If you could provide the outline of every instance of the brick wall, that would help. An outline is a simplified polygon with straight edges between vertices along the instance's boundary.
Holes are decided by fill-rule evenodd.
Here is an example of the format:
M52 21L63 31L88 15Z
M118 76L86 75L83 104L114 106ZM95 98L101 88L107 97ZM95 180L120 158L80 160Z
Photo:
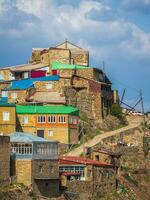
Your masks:
M4 183L2 182L8 181L9 183L10 171L10 138L7 136L0 136L0 185Z
M33 160L32 163L32 177L33 189L35 194L38 195L49 197L54 197L58 196L59 192L59 175L58 160Z

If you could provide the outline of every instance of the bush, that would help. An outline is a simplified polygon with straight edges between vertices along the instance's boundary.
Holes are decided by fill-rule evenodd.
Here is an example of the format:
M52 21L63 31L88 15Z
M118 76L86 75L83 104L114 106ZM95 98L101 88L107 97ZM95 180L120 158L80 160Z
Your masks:
M114 117L121 118L122 116L122 109L119 104L116 103L112 105L110 111L111 115L116 116Z

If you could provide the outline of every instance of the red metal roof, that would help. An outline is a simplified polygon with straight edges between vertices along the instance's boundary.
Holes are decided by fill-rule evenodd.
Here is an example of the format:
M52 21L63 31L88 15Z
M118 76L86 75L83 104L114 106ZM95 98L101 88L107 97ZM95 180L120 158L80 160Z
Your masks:
M59 164L71 164L69 165L76 164L90 165L103 166L112 166L111 164L103 162L101 162L89 159L83 157L67 156L60 156L59 159Z

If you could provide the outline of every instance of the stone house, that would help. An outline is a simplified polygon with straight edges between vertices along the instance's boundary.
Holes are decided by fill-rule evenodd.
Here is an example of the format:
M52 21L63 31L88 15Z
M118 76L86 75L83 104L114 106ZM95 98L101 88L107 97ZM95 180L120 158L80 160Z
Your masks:
M42 77L50 75L49 69L49 65L45 65L44 63L36 63L31 64L27 64L15 66L12 66L10 69L13 76L15 80L19 80L23 79L34 78Z
M10 138L7 136L1 136L0 134L0 186L2 185L9 184L10 180Z
M110 192L115 191L116 187L116 173L114 169L113 165L103 162L96 161L82 157L66 156L62 156L60 157L59 158L59 169L61 180L61 189L66 190L72 192L83 193L87 193L89 197L94 196L100 196L106 192Z
M23 132L28 132L47 139L50 140L56 140L63 144L67 145L76 144L78 143L78 119L79 111L77 108L69 106L46 106L36 106L38 105L32 106L33 105L25 106L27 105L21 106L17 105L16 107L17 119L17 130Z
M28 79L12 81L10 85L2 90L2 98L5 98L9 101L7 102L13 103L22 104L28 101L28 100L35 92L34 88L34 84L37 82L45 82L45 88L49 88L47 89L48 93L50 91L49 86L51 86L52 82L54 81L58 81L59 79L59 77L57 76L48 76L44 77L32 78Z
M16 105L14 104L10 104L6 102L0 102L0 134L7 135L13 131L16 131Z
M78 46L66 40L66 41L53 47L47 48L33 48L32 51L32 56L30 61L31 63L36 62L40 62L50 64L50 68L53 61L58 61L62 63L74 64L88 66L89 64L89 52Z
M6 67L4 68L0 68L0 81L7 81L14 80L14 77L12 73L11 72L11 68L10 67Z
M34 194L51 198L51 197L55 197L59 195L59 178L58 155L58 142L54 141L48 141L45 139L40 137L34 136L31 134L16 132L11 134L10 133L10 138L12 158L13 161L11 165L11 175L16 176L16 180L18 183L22 183L26 185L27 186L31 186L33 189Z
M62 89L64 93L64 94L68 100L67 104L72 105L79 107L80 110L86 113L89 119L96 121L102 120L109 112L111 106L114 100L113 99L113 93L110 80L107 77L102 70L95 68L76 65L64 64L58 62L54 62L52 65L52 73L54 72L53 71L58 75L60 76L60 80L67 81L67 85L62 85Z

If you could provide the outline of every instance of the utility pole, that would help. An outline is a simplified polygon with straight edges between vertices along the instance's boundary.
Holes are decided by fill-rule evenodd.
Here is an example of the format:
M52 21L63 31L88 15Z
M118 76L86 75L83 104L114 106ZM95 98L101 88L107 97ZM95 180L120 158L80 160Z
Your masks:
M140 90L140 94L141 104L143 117L144 126L146 123L145 115L144 108L144 104L143 97L142 90Z

